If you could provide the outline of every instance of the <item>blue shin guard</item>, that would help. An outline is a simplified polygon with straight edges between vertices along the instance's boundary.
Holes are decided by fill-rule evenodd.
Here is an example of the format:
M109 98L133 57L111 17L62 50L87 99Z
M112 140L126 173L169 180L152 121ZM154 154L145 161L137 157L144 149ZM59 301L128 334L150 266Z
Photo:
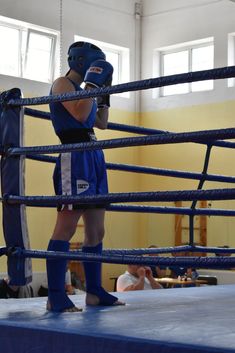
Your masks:
M48 288L48 298L50 306L50 310L56 312L61 312L67 309L74 307L73 303L68 297L65 290L65 276L67 264L67 259L48 259L46 262L47 266ZM48 247L48 251L58 251L65 252L69 251L69 242L65 241L57 240L50 240Z
M83 262L86 280L86 292L90 294L92 294L98 297L99 301L99 305L103 305L108 306L112 305L119 299L104 290L101 285L101 272L102 264L99 262ZM99 243L96 247L85 246L82 248L82 252L96 254L101 254L102 252L102 243Z

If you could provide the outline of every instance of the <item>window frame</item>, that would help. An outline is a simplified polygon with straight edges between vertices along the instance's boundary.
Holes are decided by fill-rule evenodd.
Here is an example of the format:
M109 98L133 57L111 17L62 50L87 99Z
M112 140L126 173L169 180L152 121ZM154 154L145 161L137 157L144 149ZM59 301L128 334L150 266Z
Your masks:
M119 50L112 48L103 46L101 49L105 52L109 52L115 54L119 55L118 56L118 80L117 84L120 84L122 81L121 73L122 71L122 65L123 67L122 60L122 56Z
M158 48L159 56L159 64L160 76L164 77L164 55L176 53L178 53L182 51L187 51L188 53L188 71L184 71L187 72L192 72L193 53L193 49L208 47L212 45L214 51L214 38L209 38L204 40L193 42L188 43L184 43L170 47L159 49ZM188 82L188 88L187 92L181 93L177 93L166 95L164 93L164 87L160 87L159 93L161 98L162 97L167 97L185 94L201 92L210 91L214 89L214 84L213 84L211 89L207 89L198 91L197 90L193 90L192 87L193 82ZM213 61L213 68L214 66L214 59Z
M235 32L228 34L228 56L227 63L228 61L228 66L234 66L235 64ZM233 77L232 77L227 80L227 86L230 88L235 87L235 78Z
M2 27L6 27L11 29L16 30L19 32L18 35L18 40L19 44L18 49L18 63L17 68L18 76L13 75L14 78L15 77L23 77L21 76L22 72L22 36L22 28L19 26L15 24L11 24L0 20L0 26ZM0 73L0 75L3 74L4 76L4 73ZM13 76L12 75L8 75L11 76Z
M0 75L4 75L8 76L15 77L22 79L30 80L30 78L25 76L25 70L27 66L27 57L28 49L30 34L34 33L48 37L52 40L49 63L48 80L31 79L36 82L46 83L50 84L53 82L56 70L56 50L58 43L59 38L59 34L57 31L50 29L37 26L38 25L29 24L25 22L6 17L0 16L0 26L5 27L11 28L19 31L18 52L17 75L1 72ZM27 36L26 37L25 44L23 40L23 35Z
M51 44L50 56L49 61L49 66L48 79L48 83L52 83L54 76L55 69L53 66L53 65L55 61L56 46L56 42L57 36L51 33L49 33L30 28L28 28L27 31L26 45L25 52L25 58L23 63L24 69L22 73L22 78L27 78L25 77L24 76L24 71L25 73L27 67L28 53L29 52L28 47L29 49L30 34L32 33L47 37L48 38L52 39ZM43 82L45 81L41 81L39 82Z

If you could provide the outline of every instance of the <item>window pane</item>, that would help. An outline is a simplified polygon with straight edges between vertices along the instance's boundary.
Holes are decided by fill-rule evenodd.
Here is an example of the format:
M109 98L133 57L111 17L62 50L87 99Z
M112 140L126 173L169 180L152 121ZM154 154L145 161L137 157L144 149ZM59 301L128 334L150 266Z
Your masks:
M212 45L211 45L203 47L195 48L192 49L192 71L208 70L213 68L214 66L214 46ZM192 85L192 91L198 91L209 90L213 89L213 80L209 80L207 81L193 82Z
M109 51L104 50L104 52L106 56L106 60L111 63L114 69L113 75L113 79L112 84L113 85L119 84L119 76L120 58L119 53L117 53Z
M228 35L228 66L234 66L235 64L235 34L233 33ZM233 77L234 78L230 78L226 81L228 82L228 87L232 87L235 86L235 78Z
M49 82L50 80L50 69L51 55L52 41L53 39L47 36L36 33L29 33L29 39L27 51L26 56L26 64L24 73L24 77L34 80Z
M163 55L163 74L164 76L177 74L184 73L189 71L189 55L187 50L178 52L174 53L171 53ZM187 93L189 89L189 87L188 83L184 83L186 84L180 84L169 86L164 87L163 90L163 94L164 96L169 95Z
M0 73L7 75L19 76L19 37L20 33L18 29L8 27L0 25L0 41L1 45L0 66Z

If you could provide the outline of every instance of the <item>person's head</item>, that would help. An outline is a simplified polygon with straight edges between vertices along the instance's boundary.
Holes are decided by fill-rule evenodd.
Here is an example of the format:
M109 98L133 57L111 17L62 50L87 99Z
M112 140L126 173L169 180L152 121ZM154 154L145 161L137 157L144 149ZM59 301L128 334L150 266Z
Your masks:
M149 245L151 246L147 247L152 249L153 247L153 249L158 248L156 245ZM150 253L152 254L148 254L148 256L158 256L158 254L156 253Z
M83 81L86 72L92 63L93 62L100 59L105 60L106 58L105 54L103 52L100 48L95 45L91 43L81 41L73 43L69 48L68 51L68 63L69 67L80 75Z
M128 268L128 272L133 275L136 275L137 274L137 270L142 266L137 264L130 264L126 267Z

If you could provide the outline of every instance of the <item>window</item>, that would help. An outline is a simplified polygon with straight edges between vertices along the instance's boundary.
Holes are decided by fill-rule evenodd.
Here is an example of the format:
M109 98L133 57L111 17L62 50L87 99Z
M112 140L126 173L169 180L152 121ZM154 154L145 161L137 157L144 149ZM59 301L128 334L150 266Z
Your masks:
M55 43L55 37L38 32L34 31L28 31L28 34L26 50L25 64L24 77L39 81L50 82L52 79L52 67L55 48L54 49Z
M21 53L20 48L21 38L19 29L8 27L0 24L0 41L1 45L0 66L0 73L7 75L19 76L20 72L20 57Z
M164 50L160 50L160 54L161 76L171 75L189 72L193 71L208 70L214 68L214 46L212 40L205 42L194 42L190 44L185 44L171 48L168 48ZM177 94L183 94L191 92L204 91L213 89L213 83L212 79L207 81L203 81L166 86L161 89L161 95L165 96Z
M55 54L57 34L55 32L51 32L47 30L43 31L41 28L18 21L4 18L0 16L0 39L1 45L0 68L0 74L25 78L48 83L52 82L54 77L54 70L53 72L55 58Z
M235 33L232 33L228 35L228 66L234 66L235 64ZM228 87L234 87L235 85L235 78L229 78L228 81Z
M98 46L105 53L107 61L108 61L112 64L114 68L112 85L120 84L126 82L130 81L130 76L129 53L129 49L111 44L79 36L75 35L75 41L85 41L90 42ZM117 95L124 97L129 97L130 93L128 92L124 92L122 93Z

